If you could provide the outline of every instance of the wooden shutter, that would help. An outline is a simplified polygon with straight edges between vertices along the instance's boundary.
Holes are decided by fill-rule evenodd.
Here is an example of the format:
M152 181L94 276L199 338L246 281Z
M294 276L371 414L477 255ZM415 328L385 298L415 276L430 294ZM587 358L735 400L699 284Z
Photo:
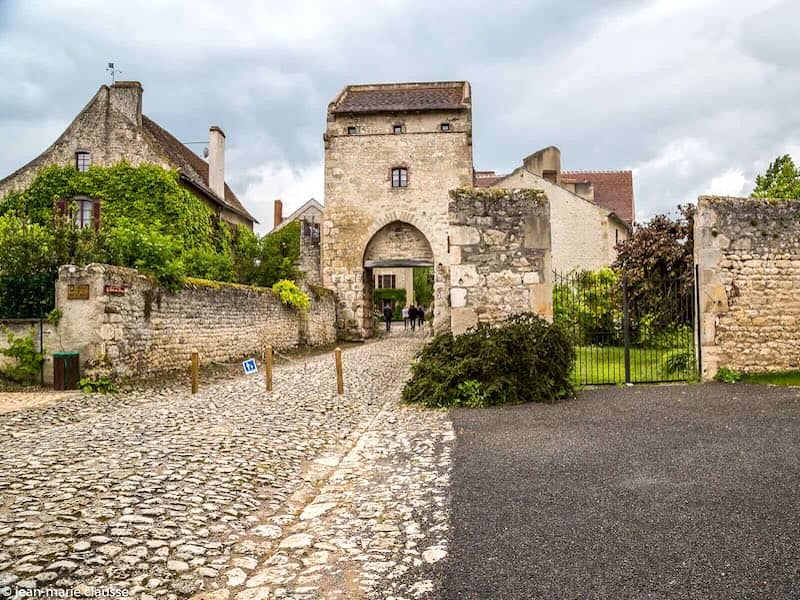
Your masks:
M66 216L67 212L67 199L58 199L54 204L54 217L62 217Z
M95 232L99 231L101 223L101 204L100 200L94 200L92 209L93 211L93 225Z

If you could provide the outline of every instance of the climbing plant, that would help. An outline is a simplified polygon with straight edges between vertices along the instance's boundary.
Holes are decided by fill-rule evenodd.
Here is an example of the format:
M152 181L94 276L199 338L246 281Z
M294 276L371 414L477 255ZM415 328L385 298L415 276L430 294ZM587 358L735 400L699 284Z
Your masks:
M59 265L104 262L136 268L152 275L168 288L177 289L185 276L250 283L254 273L247 268L257 259L258 245L254 234L242 227L232 227L218 219L204 201L193 194L180 183L178 173L155 165L133 166L123 162L110 167L92 167L83 172L65 166L52 166L42 170L25 190L11 193L0 201L0 238L9 242L0 244L0 289L3 276L32 277L44 273L54 273ZM99 228L78 228L58 207L60 203L68 210L70 201L77 197L87 197L101 204Z

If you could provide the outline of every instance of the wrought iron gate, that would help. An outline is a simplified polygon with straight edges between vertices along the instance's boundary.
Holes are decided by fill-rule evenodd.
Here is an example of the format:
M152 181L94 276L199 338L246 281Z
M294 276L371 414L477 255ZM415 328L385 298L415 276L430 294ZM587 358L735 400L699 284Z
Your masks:
M575 340L577 357L574 375L575 382L580 385L635 383L676 382L697 379L700 359L695 342L696 284L694 274L670 279L658 283L648 282L632 286L608 269L591 272L554 273L554 321L566 327Z

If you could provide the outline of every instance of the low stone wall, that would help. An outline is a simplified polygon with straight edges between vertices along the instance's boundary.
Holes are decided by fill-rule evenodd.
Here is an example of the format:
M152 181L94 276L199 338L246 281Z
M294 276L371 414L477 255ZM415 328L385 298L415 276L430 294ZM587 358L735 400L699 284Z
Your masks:
M335 304L332 292L321 288L309 290L312 301L310 311L303 313L282 305L272 290L240 285L190 279L183 290L175 294L165 292L135 270L106 265L93 264L83 268L64 266L59 270L55 300L63 314L57 330L62 349L80 352L82 365L92 373L110 373L114 375L139 376L188 367L191 349L196 348L200 355L201 364L233 362L248 356L260 356L266 342L279 350L304 344L313 345L326 344L335 342Z
M800 370L800 227L800 202L720 197L700 197L695 222L695 259L700 269L700 327L704 378L711 378L721 366L745 372Z
M528 189L461 189L450 192L450 285L451 329L454 334L459 334L480 322L495 323L515 313L533 312L552 320L552 282L549 202L542 191Z

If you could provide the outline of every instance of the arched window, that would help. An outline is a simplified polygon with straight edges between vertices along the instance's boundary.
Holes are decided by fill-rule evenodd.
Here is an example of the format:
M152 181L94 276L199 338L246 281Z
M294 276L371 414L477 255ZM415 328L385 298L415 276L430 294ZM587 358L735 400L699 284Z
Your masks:
M396 167L391 169L391 180L393 188L403 188L408 186L408 172L407 168L401 167Z

